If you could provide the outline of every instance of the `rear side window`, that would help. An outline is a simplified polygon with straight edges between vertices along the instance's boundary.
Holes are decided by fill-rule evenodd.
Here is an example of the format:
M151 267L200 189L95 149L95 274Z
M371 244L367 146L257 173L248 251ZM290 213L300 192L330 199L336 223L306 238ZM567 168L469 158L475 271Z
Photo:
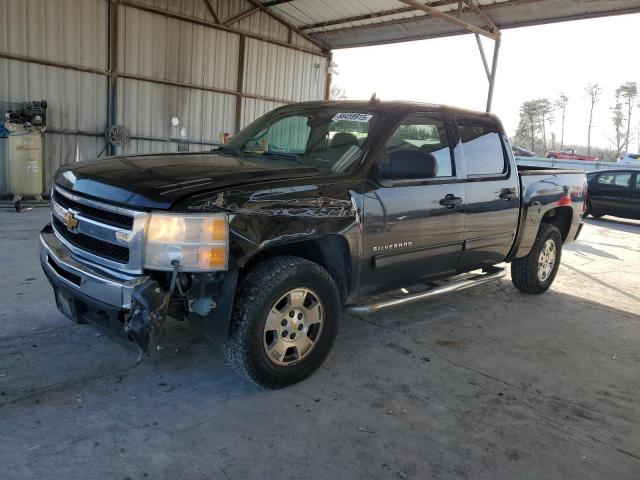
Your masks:
M613 173L601 174L598 179L598 184L605 185L624 187L629 187L631 178L631 172L624 172L620 173Z
M461 140L468 176L474 176L480 175L483 176L501 175L507 172L507 160L504 151L503 145L499 128L493 121L486 119L462 117L457 119L456 123Z

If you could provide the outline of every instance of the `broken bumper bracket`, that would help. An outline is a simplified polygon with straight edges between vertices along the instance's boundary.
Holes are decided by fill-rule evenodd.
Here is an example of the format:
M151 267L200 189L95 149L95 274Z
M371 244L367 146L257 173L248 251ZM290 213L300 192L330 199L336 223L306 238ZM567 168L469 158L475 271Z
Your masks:
M124 330L137 346L141 357L148 353L152 343L156 343L161 333L167 314L169 302L170 294L163 291L159 284L155 281L149 281L141 285L136 286L133 290L131 296L131 316Z

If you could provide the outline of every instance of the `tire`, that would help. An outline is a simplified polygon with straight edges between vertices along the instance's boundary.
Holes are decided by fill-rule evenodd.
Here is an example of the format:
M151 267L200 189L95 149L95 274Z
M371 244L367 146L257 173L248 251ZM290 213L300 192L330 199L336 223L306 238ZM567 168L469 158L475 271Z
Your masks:
M587 204L583 217L585 218L589 216L593 216L593 212L592 205L590 201L588 201Z
M556 276L560 264L562 249L562 238L560 232L556 226L544 222L540 227L532 248L530 252L527 256L514 260L511 265L511 276L513 285L522 292L530 294L540 294L545 292L552 284ZM541 255L547 244L548 241L553 242L553 250L555 253L553 264L549 269L549 263L545 261L541 266Z
M594 219L598 219L602 217L604 215L603 214L598 212L594 212L591 202L589 200L587 207L586 213L585 216L589 215L593 217Z
M268 259L257 265L240 280L233 313L230 334L223 344L223 350L227 362L235 372L255 384L269 388L281 388L304 380L322 365L333 345L338 329L341 306L338 290L334 281L325 269L313 262L295 256L281 256ZM318 318L322 319L317 323L313 323Z

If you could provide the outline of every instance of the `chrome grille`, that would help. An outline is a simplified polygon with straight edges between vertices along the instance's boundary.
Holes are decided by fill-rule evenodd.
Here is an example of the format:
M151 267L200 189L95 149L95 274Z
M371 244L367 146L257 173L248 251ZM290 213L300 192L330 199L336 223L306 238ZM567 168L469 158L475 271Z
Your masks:
M67 209L71 209L84 215L91 219L128 230L131 230L133 223L133 217L103 209L93 207L77 202L54 191L53 200L58 204Z
M115 206L78 196L56 186L52 196L52 226L57 237L74 255L85 258L98 265L128 273L142 273L143 263L144 230L148 215L147 213Z
M78 248L98 256L124 264L129 263L129 249L123 246L117 245L94 238L78 232L73 232L66 227L58 218L54 217L52 224L53 228L69 242Z

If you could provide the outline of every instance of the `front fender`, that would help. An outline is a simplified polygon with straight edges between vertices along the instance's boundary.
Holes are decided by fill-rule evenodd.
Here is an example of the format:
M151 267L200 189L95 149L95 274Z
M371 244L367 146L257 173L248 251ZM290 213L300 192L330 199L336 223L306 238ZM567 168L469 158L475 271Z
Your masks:
M362 194L358 193L360 179L348 181L302 185L226 191L215 194L197 206L199 211L227 211L230 220L229 269L241 270L262 257L272 255L274 251L287 255L289 247L296 249L296 253L307 258L326 256L324 251L313 252L301 251L298 245L305 245L307 249L323 250L325 239L338 237L348 246L339 250L348 250L351 266L349 292L355 292L359 283L362 233L360 215L362 208Z

